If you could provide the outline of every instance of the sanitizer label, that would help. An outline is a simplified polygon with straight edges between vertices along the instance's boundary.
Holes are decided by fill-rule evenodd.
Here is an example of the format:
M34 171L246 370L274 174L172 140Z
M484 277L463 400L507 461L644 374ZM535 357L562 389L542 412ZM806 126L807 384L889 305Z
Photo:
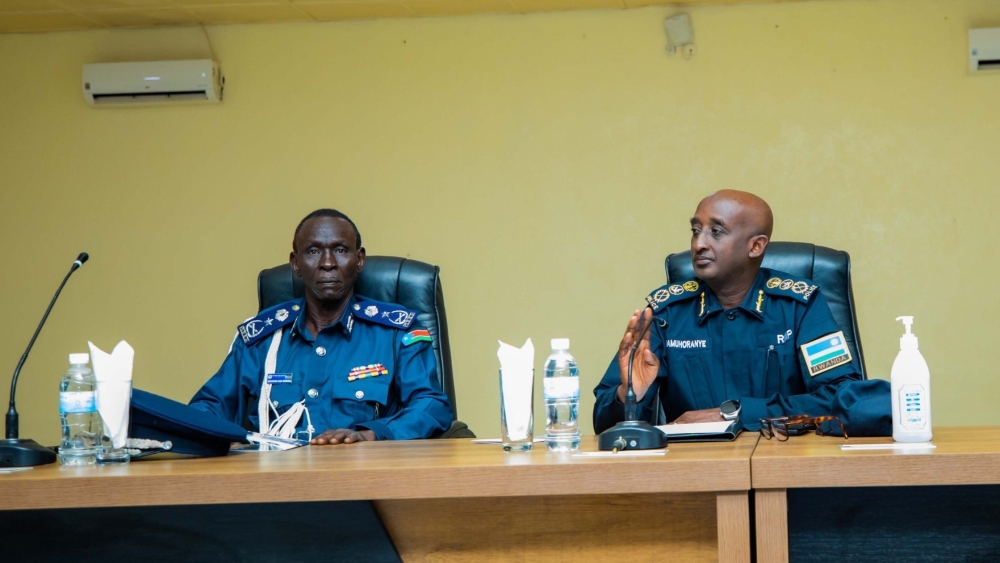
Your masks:
M579 377L551 377L543 379L543 385L544 397L547 399L574 399L579 397Z
M927 415L926 392L923 385L915 384L900 386L898 401L899 399L900 423L907 430L921 430L925 428L927 424Z
M96 406L95 393L91 391L83 392L60 392L60 413L68 414L69 413L82 413L97 412Z

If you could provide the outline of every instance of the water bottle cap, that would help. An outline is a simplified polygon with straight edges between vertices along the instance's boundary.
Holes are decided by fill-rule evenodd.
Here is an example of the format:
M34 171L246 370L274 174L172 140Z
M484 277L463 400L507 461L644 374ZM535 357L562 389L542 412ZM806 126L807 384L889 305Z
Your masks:
M73 353L69 355L69 362L71 365L88 364L89 362L89 353Z
M552 350L569 350L570 346L570 340L567 338L556 338L551 340L551 346Z

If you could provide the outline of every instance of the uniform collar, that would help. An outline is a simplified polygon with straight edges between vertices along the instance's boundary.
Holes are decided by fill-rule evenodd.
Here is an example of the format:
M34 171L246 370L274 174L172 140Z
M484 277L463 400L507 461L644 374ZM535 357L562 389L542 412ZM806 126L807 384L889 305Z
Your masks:
M766 275L759 269L754 280L743 301L736 307L745 311L753 318L763 320L763 313L767 299L763 292ZM697 322L702 325L710 316L723 310L721 303L707 284L699 280L704 290L698 298L697 317Z
M324 328L321 332L324 332L336 329L343 333L350 340L353 330L355 322L354 317L355 308L357 300L353 293L348 301L340 318L332 324ZM293 333L310 342L315 340L307 329L307 314L308 306L303 297L301 301L303 309L294 324Z

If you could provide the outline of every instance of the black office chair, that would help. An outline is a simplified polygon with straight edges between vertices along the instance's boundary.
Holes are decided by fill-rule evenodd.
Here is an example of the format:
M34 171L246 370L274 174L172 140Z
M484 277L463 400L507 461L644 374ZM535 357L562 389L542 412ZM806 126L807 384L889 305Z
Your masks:
M767 247L762 266L812 280L817 284L828 303L835 320L843 332L853 357L857 362L862 378L867 378L855 309L851 278L850 256L846 252L807 243L791 242L770 242ZM668 283L685 281L694 277L690 251L684 251L666 256L665 265Z
M375 300L396 303L419 312L417 318L421 326L430 332L438 369L439 384L449 398L454 419L450 428L438 437L443 438L475 438L474 434L465 423L458 421L450 348L442 287L437 266L405 258L385 256L368 256L363 270L357 280L355 293ZM259 311L283 302L302 297L304 293L304 286L301 280L294 276L288 263L260 271L258 278L258 291Z

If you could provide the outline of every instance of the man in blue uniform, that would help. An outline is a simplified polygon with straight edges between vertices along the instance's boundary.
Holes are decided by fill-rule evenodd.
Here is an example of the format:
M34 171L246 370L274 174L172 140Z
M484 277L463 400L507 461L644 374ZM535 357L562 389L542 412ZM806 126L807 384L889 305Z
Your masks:
M668 421L680 423L720 421L739 417L746 429L758 430L760 418L802 414L814 416L834 414L837 391L847 382L861 379L846 343L819 288L810 281L760 267L772 230L772 213L767 203L753 194L725 189L702 199L691 222L691 251L696 278L658 288L646 298L648 306L632 315L616 356L595 391L594 428L599 433L622 420L629 356L636 338L640 338L633 362L633 386L640 408L640 419L649 420L658 395ZM651 322L650 330L642 334L642 328Z
M290 261L294 274L303 280L306 297L271 307L239 326L239 332L220 370L193 396L190 405L273 436L309 438L314 445L339 444L370 440L427 438L448 428L452 419L448 398L438 387L437 368L429 333L415 325L416 312L399 305L374 301L354 294L354 284L366 261L358 229L348 217L333 209L320 209L304 217L295 231Z

